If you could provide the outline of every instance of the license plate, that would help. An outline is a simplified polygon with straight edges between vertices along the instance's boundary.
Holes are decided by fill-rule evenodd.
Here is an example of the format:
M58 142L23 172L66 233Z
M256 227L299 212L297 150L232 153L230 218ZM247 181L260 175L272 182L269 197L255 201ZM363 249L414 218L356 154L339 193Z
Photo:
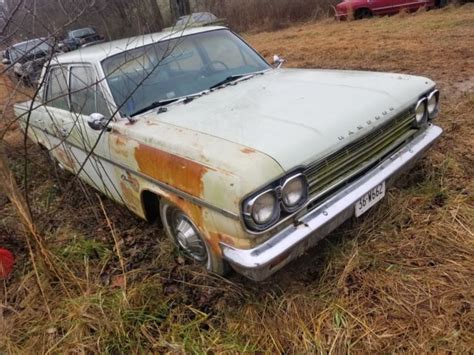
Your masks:
M365 194L356 202L355 207L355 216L358 217L360 216L381 200L382 200L385 195L385 182L383 182L373 188Z

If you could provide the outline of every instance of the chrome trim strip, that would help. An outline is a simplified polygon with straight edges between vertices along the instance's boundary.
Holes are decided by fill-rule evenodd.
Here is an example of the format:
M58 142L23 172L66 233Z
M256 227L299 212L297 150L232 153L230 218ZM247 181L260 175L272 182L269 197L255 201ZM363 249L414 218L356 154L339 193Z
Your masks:
M350 217L354 215L354 205L360 197L372 188L385 181L389 184L397 176L411 167L441 135L443 131L439 126L430 125L412 140L387 158L380 164L363 176L338 192L313 210L300 217L292 224L288 226L263 243L251 249L238 249L221 242L220 244L224 257L237 271L254 280L263 280L285 265L290 261L298 257Z
M111 159L103 157L92 152L91 156L107 162L131 173L159 186L162 189L175 194L189 201L199 205L213 210L233 219L240 220L240 216L232 212L213 205L207 202L188 193L178 189L172 186L162 182L140 172L131 169L126 166L111 160ZM39 130L47 134L52 136L52 134L46 130L30 123L30 128L34 128ZM67 140L67 144L72 146L86 153L89 153L82 148L68 141Z
M428 5L426 1L417 1L415 2L405 3L398 5L393 5L375 8L371 9L374 11L389 9L393 8L395 11L395 9L398 10L397 8L404 8L413 5L421 5L421 7Z

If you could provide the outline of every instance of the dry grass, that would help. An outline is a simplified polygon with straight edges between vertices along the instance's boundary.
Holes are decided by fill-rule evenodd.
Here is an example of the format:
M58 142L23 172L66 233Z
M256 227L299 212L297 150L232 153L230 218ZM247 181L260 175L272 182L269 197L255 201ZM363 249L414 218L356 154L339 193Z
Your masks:
M228 24L233 30L240 31L248 31L275 30L290 26L295 23L323 18L334 15L334 6L338 0L293 0L291 1L283 0L204 0L201 2L203 11L210 11L220 17L226 19Z
M283 31L247 36L248 40L268 56L278 53L286 57L290 66L396 71L426 75L438 81L443 94L443 111L437 122L446 130L443 138L422 162L389 191L386 199L361 219L348 222L315 248L264 283L252 283L237 275L227 280L205 274L199 267L186 264L176 255L159 230L140 221L108 200L103 200L104 210L92 190L77 185L69 186L69 176L54 172L34 146L30 150L30 196L37 228L63 275L57 278L45 265L38 264L41 281L51 313L51 319L44 304L13 206L0 195L0 243L13 249L18 257L15 275L3 285L0 319L0 351L17 353L32 352L137 352L148 350L159 352L254 351L295 353L320 352L443 352L468 353L474 350L474 287L474 203L473 199L474 151L474 89L474 8L464 7L348 23L326 22L295 27ZM12 169L19 182L24 175L21 139L12 131L7 138L6 146Z

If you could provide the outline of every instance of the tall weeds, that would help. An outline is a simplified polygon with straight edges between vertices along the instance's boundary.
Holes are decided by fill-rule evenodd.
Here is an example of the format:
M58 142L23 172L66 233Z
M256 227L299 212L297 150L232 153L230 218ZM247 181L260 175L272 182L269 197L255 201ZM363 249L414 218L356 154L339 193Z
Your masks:
M307 21L326 17L332 14L332 6L339 1L335 0L294 0L290 1L286 0L204 0L201 10L209 10L221 17L226 18L228 23L231 28L238 31L275 30L288 26L297 22Z

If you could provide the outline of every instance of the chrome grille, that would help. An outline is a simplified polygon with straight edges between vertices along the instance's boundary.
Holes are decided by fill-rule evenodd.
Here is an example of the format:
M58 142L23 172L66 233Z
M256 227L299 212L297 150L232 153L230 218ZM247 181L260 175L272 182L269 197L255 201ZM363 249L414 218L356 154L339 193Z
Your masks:
M415 119L413 112L406 112L390 121L361 138L337 151L325 158L309 166L305 171L309 186L309 193L312 200L321 197L344 183L385 156L406 140L416 132L413 123Z

